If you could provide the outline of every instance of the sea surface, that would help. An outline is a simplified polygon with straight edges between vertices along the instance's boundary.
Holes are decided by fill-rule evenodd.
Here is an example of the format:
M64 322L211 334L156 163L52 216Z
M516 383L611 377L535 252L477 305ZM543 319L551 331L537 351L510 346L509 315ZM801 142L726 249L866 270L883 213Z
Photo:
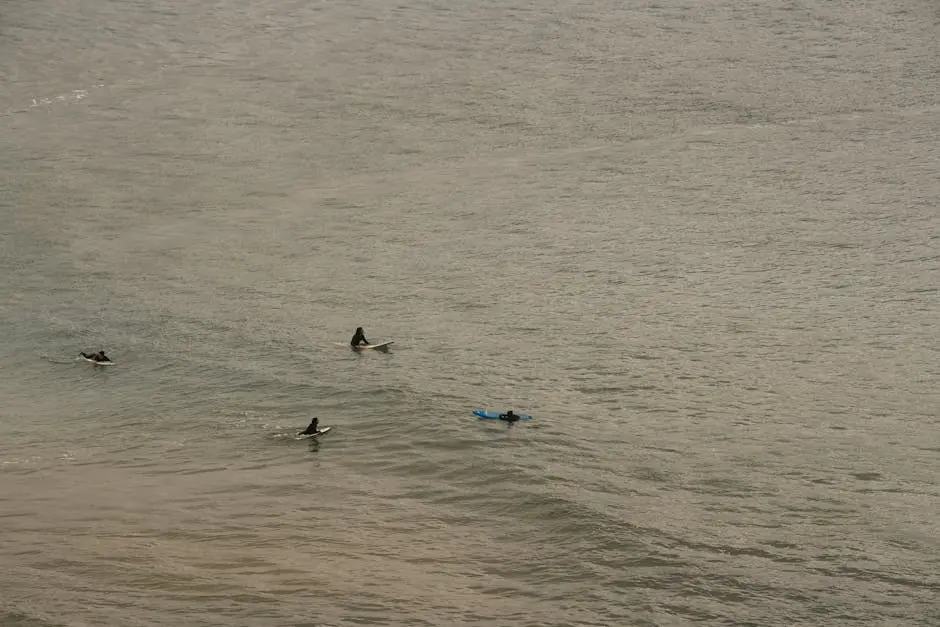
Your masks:
M5 0L0 3L0 329L7 358L0 362L0 626L648 626L940 626L940 8L929 0L626 0L212 0ZM472 408L523 411L535 418L513 426L474 418ZM390 353L351 351L346 344L358 325L371 341L394 340ZM332 432L313 443L292 437L316 415ZM103 348L117 365L96 368L76 356Z

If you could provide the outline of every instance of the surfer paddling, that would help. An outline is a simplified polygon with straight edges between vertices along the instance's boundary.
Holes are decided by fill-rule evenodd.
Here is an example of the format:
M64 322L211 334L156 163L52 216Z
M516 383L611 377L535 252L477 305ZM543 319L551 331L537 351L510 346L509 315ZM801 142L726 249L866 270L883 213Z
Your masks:
M97 353L91 354L87 354L81 351L80 355L87 360L93 361L98 363L109 362L112 360L104 354L106 353L102 350Z
M364 337L364 332L362 327L357 327L354 335L350 343L352 347L356 347L360 345L368 345L371 343Z
M314 417L311 422L306 428L306 429L298 433L297 435L310 435L318 433L318 418Z

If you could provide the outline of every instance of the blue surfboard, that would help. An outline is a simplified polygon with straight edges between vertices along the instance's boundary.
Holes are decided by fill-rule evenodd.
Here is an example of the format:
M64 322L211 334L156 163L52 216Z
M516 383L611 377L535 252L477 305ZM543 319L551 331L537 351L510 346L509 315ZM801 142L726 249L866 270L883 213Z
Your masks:
M471 412L480 418L499 420L506 413L504 412L488 410L475 409ZM531 420L532 416L527 414L514 412L515 415L518 416L519 420Z

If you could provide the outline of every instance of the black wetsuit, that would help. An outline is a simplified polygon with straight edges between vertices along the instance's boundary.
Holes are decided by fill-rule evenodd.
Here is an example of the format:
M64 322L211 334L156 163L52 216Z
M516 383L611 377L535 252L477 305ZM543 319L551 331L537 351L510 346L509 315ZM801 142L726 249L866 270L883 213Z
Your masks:
M357 346L361 344L369 345L369 341L365 338L363 329L359 328L356 331L351 341L351 346Z
M111 359L104 355L103 351L96 354L86 354L83 352L80 353L82 357L91 360L98 362L109 362Z
M512 410L505 413L500 415L500 419L508 422L513 423L520 420L520 417L512 412Z
M307 435L314 434L318 432L318 418L314 418L305 430L299 433L298 435Z

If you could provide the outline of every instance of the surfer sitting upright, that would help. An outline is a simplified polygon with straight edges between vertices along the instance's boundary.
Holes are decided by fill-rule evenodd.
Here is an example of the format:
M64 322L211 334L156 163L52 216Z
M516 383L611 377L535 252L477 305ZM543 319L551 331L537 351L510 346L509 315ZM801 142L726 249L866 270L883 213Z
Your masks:
M306 429L298 433L298 435L307 435L316 434L318 431L318 418L314 417L311 422Z
M103 350L95 354L87 354L83 352L79 353L86 359L92 360L96 362L111 362L110 358L106 356Z
M360 345L368 345L369 341L365 338L363 328L358 326L350 343L352 347L356 347Z
M511 424L515 422L520 420L520 417L511 410L509 410L505 413L500 415L499 418L501 420L505 420Z

